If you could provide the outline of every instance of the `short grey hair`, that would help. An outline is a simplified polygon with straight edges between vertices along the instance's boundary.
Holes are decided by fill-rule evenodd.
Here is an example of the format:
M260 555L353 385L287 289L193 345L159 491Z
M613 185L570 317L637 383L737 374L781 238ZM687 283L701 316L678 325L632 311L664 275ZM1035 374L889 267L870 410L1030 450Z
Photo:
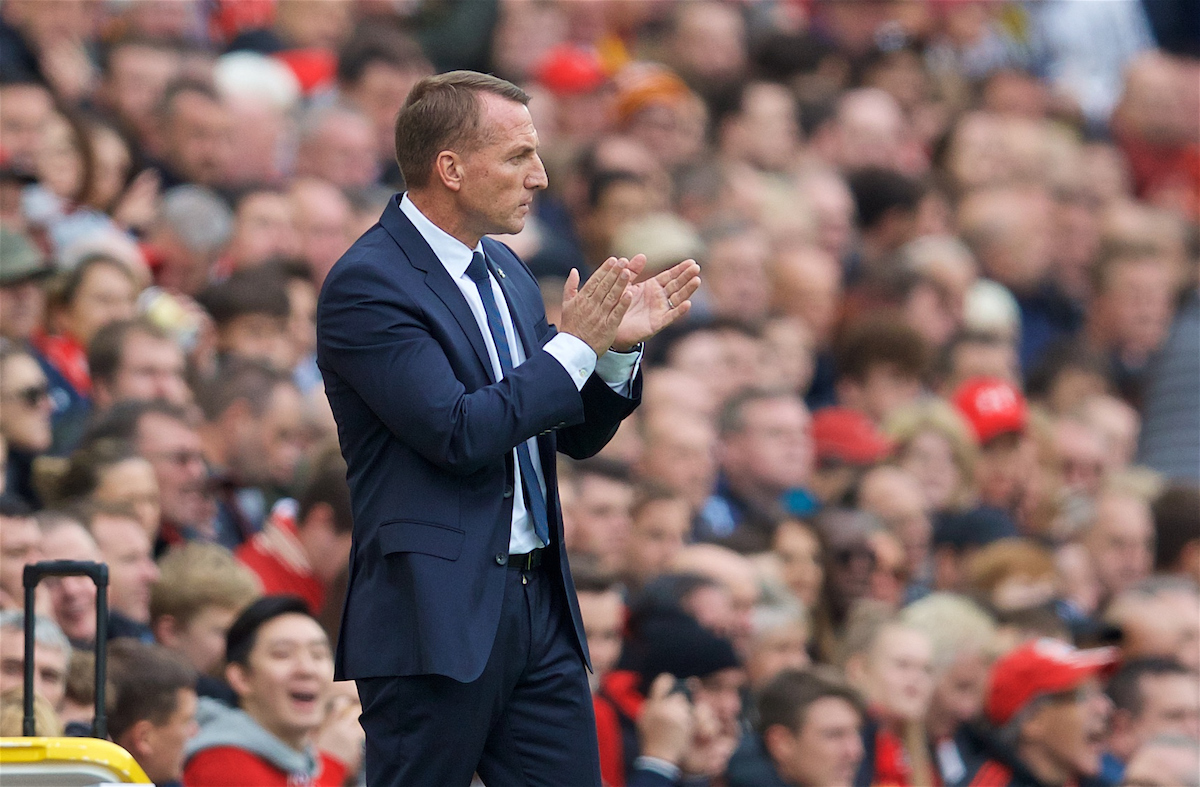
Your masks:
M226 204L215 192L203 187L189 184L171 188L164 193L158 216L158 222L171 230L190 251L213 259L228 242L233 232L233 213Z
M36 644L63 652L69 655L72 649L69 639L55 621L43 616L35 616L34 627ZM25 618L25 612L18 610L0 611L0 630L12 630L24 632Z

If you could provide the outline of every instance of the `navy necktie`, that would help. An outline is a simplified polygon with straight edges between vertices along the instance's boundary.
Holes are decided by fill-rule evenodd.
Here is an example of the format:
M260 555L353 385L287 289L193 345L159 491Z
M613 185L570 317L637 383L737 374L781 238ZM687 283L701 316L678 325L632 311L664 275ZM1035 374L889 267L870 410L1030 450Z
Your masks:
M497 353L503 374L507 376L514 366L506 331L494 296L484 255L476 251L466 272L475 283L484 306L488 325ZM536 535L546 545L550 544L546 501L539 484L527 443L523 441L516 446L518 464L529 512L533 520Z

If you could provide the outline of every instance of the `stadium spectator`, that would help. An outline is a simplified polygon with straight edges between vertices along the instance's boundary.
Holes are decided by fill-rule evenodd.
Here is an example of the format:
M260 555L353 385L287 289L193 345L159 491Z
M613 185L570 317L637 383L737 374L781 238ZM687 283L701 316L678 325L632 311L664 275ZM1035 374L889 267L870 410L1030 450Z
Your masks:
M1177 735L1200 743L1200 697L1195 693L1196 675L1176 662L1161 657L1125 661L1110 680L1106 690L1113 703L1113 710L1105 756L1106 777L1120 784L1125 766L1138 750L1157 737L1165 735Z
M336 787L357 771L362 755L363 735L351 702L343 702L331 713L327 712L333 692L333 662L327 638L300 598L268 595L248 606L230 626L225 649L226 677L236 693L239 706L236 710L210 704L202 705L199 734L186 743L183 784L192 787L221 784L280 785L301 781L322 787Z
M184 745L196 734L197 726L195 718L197 701L194 670L179 657L155 645L121 640L109 645L108 674L112 686L111 709L108 713L109 733L113 741L130 753L154 784L178 783L183 775Z
M91 578L84 576L49 577L45 581L49 591L54 620L75 646L90 647L96 638L96 587ZM71 516L51 512L42 514L39 524L42 531L41 551L44 560L65 560L101 562L103 557L93 537L79 520Z
M987 744L986 755L966 783L976 785L1018 785L1024 783L1075 783L1081 785L1103 784L1099 779L1104 733L1113 705L1101 688L1101 673L1112 666L1117 657L1113 650L1078 650L1064 643L1041 639L1023 644L999 659L992 669L986 701L986 716L997 733Z
M0 348L0 401L5 402L0 418L0 433L7 447L5 489L7 494L15 497L34 507L40 506L40 499L33 484L33 460L39 454L49 449L52 443L51 417L53 409L47 377L32 354L5 342Z
M37 616L34 623L35 638L33 675L35 693L46 700L52 710L56 710L62 705L67 681L67 675L72 656L72 648L66 636L53 620ZM0 692L23 686L25 668L24 635L25 616L23 611L6 610L0 613L0 631L4 632L0 640Z
M267 595L289 594L302 598L315 616L331 601L327 597L333 581L345 567L349 558L353 522L345 464L339 453L329 451L315 459L295 500L284 498L276 503L262 531L237 549L236 558L256 574ZM340 605L340 598L331 600Z
M80 511L80 517L97 544L102 559L109 567L109 586L108 593L109 615L108 634L110 639L129 637L151 643L154 637L149 627L151 588L159 576L159 570L153 559L153 542L145 531L132 509L127 507L97 505Z
M813 449L811 437L811 418L805 404L794 394L751 391L737 396L727 404L719 419L721 471L715 494L708 500L700 513L699 538L711 540L727 539L743 552L765 551L769 546L774 523L787 509L786 494L795 493L807 498L806 489L813 467ZM810 503L793 513L807 514L812 508Z
M224 658L224 642L229 627L240 612L261 594L261 588L255 576L222 547L214 544L190 543L171 550L159 563L159 579L152 588L150 602L150 622L157 641L168 649L184 657L200 675L201 691L220 675Z
M103 412L120 402L162 400L178 406L186 406L191 402L192 394L185 377L186 369L184 354L167 333L144 317L131 321L114 323L99 330L88 348L87 361L93 384L93 402L97 412Z
M758 716L754 735L747 735L730 762L728 777L731 787L745 787L783 784L789 787L848 787L853 784L864 755L861 733L865 712L860 696L838 679L825 673L790 670L781 673L760 691L757 698Z
M23 608L24 596L22 577L24 566L38 562L41 558L41 531L30 507L15 497L0 494L0 609L11 610Z

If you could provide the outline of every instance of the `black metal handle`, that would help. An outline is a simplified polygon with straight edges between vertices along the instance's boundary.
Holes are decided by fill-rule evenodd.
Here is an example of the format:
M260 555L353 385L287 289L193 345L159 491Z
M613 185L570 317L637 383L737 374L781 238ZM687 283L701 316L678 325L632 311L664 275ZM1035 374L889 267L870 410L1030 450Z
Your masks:
M35 736L36 730L33 709L33 690L35 631L35 589L45 577L87 576L93 580L97 590L96 602L95 665L95 711L92 733L95 738L107 739L107 724L105 708L106 649L108 616L107 591L109 580L107 564L88 561L55 560L26 565L23 571L23 581L25 600L24 630L25 634L24 659L23 736Z

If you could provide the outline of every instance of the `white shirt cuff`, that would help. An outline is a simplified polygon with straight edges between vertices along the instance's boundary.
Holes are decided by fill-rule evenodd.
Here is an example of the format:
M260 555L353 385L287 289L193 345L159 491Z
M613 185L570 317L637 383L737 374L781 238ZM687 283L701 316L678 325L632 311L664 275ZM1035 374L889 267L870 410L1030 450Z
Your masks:
M555 358L569 374L577 389L580 391L597 366L597 358L595 353L587 343L575 336L564 332L559 332L544 345L543 349Z
M595 366L595 371L613 391L628 398L633 378L639 369L644 347L640 346L628 352L619 352L611 349L598 359Z

